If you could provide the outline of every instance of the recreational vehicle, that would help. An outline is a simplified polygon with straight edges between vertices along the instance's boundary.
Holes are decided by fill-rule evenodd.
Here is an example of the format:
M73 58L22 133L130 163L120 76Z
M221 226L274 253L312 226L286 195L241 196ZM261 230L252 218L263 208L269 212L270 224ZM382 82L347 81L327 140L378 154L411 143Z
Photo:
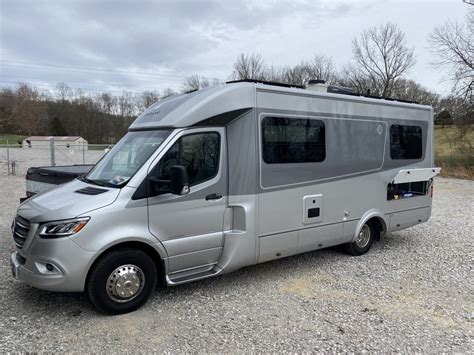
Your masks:
M433 178L439 171L433 160L433 113L430 107L413 103L356 95L346 90L317 84L302 88L262 82L240 81L166 98L151 106L134 121L126 135L84 176L28 199L20 206L11 228L16 248L10 259L14 277L38 288L66 292L86 292L94 305L101 311L114 314L129 312L143 305L160 283L171 286L219 275L247 266L314 250L342 244L350 255L363 255L383 233L404 229L427 221L431 214Z

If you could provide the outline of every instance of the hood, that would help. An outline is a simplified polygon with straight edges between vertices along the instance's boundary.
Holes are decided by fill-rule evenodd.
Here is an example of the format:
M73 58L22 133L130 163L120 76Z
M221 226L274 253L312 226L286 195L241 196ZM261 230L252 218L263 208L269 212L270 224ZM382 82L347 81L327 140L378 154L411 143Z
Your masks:
M114 202L120 193L120 189L116 188L104 187L88 184L77 179L72 181L44 193L32 197L19 206L18 212L21 216L33 223L74 218L89 212L106 206ZM97 194L90 194L78 193L77 191L85 188L105 190Z

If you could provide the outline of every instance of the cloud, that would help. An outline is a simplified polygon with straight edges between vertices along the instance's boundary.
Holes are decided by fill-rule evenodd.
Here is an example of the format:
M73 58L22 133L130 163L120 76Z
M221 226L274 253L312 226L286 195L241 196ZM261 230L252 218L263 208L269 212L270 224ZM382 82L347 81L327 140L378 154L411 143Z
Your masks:
M0 3L0 39L1 65L0 80L7 81L23 80L50 86L60 81L68 82L72 86L99 89L125 89L136 91L168 87L178 88L184 77L195 74L226 79L231 72L234 60L240 52L257 52L262 54L268 64L289 65L311 57L317 53L324 53L333 57L338 65L346 63L351 57L351 39L365 27L392 19L394 13L405 24L403 30L410 36L418 38L419 32L428 33L436 20L425 18L426 26L418 20L415 24L405 23L419 17L414 11L417 6L435 17L450 13L460 17L462 11L450 12L455 6L446 2L428 5L389 1L382 4L374 0L352 1L332 0L255 0L203 1L199 0L153 1L104 0L100 1L47 0L43 1L5 0ZM424 66L419 72L423 74L419 81L427 80L429 86L435 85L428 77L431 72ZM426 57L423 44L416 43L421 59Z

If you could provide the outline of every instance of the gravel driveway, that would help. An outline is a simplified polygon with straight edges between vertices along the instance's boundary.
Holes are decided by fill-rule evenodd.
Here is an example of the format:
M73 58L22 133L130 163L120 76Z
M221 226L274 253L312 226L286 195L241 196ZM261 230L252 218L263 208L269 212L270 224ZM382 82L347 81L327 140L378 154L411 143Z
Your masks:
M97 313L82 294L57 294L34 289L13 279L9 269L9 254L13 247L9 227L25 185L22 178L0 176L0 351L61 351L100 352L130 351L207 352L238 351L314 351L445 352L473 352L474 291L473 272L473 230L474 182L440 178L436 180L433 216L429 222L385 237L363 257L351 257L333 249L318 251L246 268L230 274L161 291L141 309L131 314L109 317Z

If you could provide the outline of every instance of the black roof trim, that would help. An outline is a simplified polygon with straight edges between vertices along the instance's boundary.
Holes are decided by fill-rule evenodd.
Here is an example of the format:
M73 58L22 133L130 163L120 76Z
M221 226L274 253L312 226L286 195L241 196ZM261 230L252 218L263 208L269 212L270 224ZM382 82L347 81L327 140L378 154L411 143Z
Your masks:
M348 92L329 92L335 94L345 95L375 99L391 101L398 102L413 104L419 104L419 102L399 99L391 98L390 97L374 96L366 94L361 94L356 92L352 93ZM274 86L293 88L306 89L304 86L287 84L285 83L274 82L252 79L244 79L240 80L229 81L225 83L228 84L245 82L252 83L256 83Z
M393 98L380 96L376 96L365 94L361 94L356 92L352 93L348 92L342 92L338 94L353 96L369 98L374 99L384 100L398 102L413 104L419 104L419 102Z
M229 81L225 83L228 84L245 82L252 83L256 83L268 85L283 87L293 88L297 88L304 89L304 86L287 84L285 83L273 82L261 80L251 79L242 79L244 80L239 80Z
M191 127L198 127L219 126L224 127L228 124L234 120L250 111L253 108L242 108L244 109L239 109L222 113L208 118L198 122Z

